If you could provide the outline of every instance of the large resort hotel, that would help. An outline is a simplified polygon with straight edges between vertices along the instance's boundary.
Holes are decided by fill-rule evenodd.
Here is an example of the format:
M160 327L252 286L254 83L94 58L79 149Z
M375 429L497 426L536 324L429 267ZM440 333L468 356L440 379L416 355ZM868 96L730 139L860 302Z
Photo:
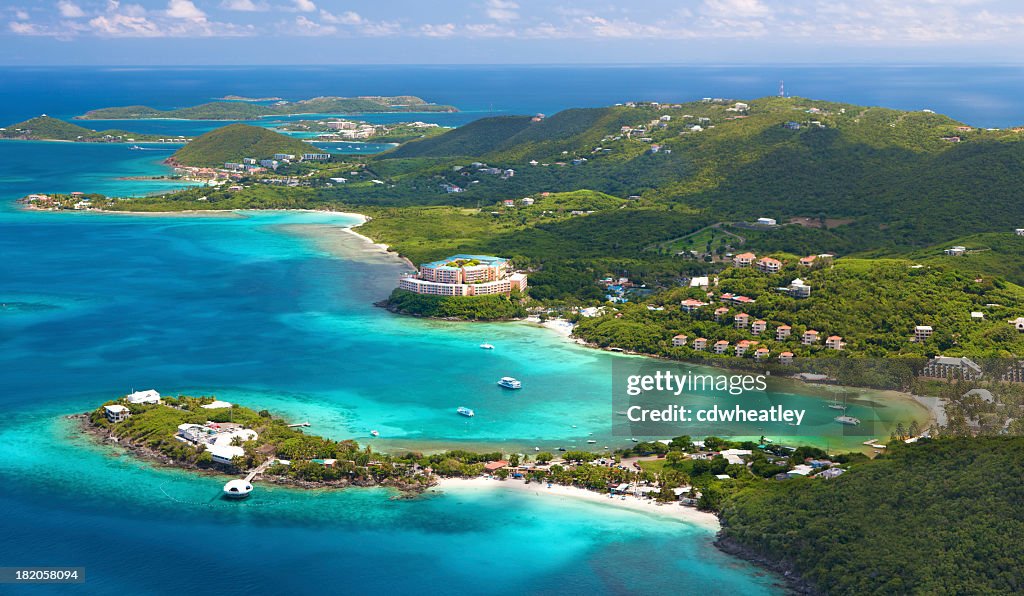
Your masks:
M509 294L514 290L521 291L527 288L527 277L525 273L511 272L508 260L493 256L458 254L448 258L421 265L417 275L402 277L399 282L399 288L419 294L446 296L472 296L498 294Z

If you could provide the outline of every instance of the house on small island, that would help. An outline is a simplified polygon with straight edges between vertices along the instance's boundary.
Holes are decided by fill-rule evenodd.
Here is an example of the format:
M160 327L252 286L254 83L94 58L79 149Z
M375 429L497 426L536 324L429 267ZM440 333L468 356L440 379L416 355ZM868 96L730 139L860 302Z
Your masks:
M151 390L136 391L126 396L125 399L129 404L159 404L161 400L161 396L157 391L150 389Z
M118 404L104 406L104 413L107 419L111 423L118 423L128 419L131 415L130 411L125 405Z
M498 294L510 295L512 291L524 291L527 286L527 277L525 273L513 272L509 261L499 257L480 255L457 254L447 258L422 265L416 275L401 277L398 288L419 294L442 296L474 296Z

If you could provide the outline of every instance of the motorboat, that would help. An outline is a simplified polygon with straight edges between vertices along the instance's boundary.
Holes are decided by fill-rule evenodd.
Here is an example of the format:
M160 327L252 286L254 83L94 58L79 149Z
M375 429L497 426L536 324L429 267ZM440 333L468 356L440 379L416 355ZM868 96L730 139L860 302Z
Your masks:
M457 408L456 412L462 416L471 417L475 416L475 412L470 408L463 406Z
M522 385L520 381L512 377L502 377L497 384L502 387L509 389L521 389Z
M478 346L482 349L489 350L493 350L494 348L495 347L491 344L487 343L483 343Z

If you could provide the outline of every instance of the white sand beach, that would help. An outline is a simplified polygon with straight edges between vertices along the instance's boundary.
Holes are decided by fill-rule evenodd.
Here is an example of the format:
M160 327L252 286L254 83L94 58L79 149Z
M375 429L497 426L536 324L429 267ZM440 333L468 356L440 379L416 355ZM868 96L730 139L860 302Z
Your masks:
M630 495L624 500L617 496L612 499L606 494L575 487L554 484L549 488L546 483L526 483L520 480L509 479L503 480L481 477L467 479L446 478L440 480L437 489L441 491L480 490L508 490L515 491L527 497L531 497L569 501L587 501L595 504L632 510L637 512L667 517L716 531L720 528L717 516L675 503L658 505L652 500L638 498Z

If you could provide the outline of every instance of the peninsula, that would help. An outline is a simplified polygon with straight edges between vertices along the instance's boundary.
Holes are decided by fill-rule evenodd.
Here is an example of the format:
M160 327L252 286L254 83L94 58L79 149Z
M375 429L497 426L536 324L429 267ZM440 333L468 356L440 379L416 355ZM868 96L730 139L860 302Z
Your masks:
M427 455L413 452L390 455L377 453L350 440L335 441L311 435L264 410L259 412L210 397L167 397L152 390L132 393L81 416L84 431L149 461L209 473L240 475L248 471L243 487L266 482L299 488L390 487L415 495L444 478L476 478L515 488L535 483L534 493L572 496L576 490L614 503L627 500L632 507L702 522L683 509L715 512L721 520L718 547L786 574L797 590L834 593L887 593L915 586L925 591L972 591L980 586L999 592L1015 591L1024 550L1024 505L1015 497L1022 485L1014 472L1024 445L1021 437L954 438L894 437L885 456L872 460L861 454L830 454L814 447L777 445L765 440L739 442L710 437L696 441L686 435L663 441L641 442L605 455L577 451L529 454L475 453L459 450ZM971 554L978 544L989 545L990 554L979 559Z
M454 106L433 104L415 96L371 96L349 97L323 96L295 101L282 100L267 104L236 100L212 102L189 107L162 110L146 106L128 106L103 108L89 111L75 119L90 120L180 119L189 120L251 120L269 116L279 116L303 114L347 114L372 113L457 112Z

